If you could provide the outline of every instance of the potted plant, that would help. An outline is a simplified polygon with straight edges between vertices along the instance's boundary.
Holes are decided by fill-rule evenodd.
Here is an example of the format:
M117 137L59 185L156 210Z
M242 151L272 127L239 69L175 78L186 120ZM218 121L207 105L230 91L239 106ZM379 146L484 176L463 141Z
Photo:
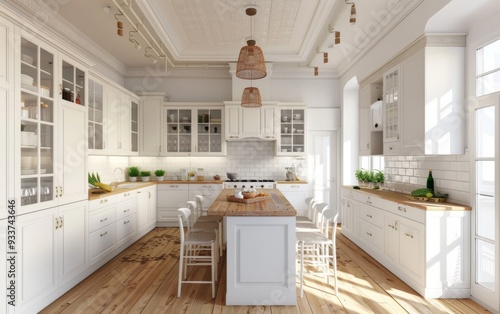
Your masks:
M145 182L149 181L151 175L151 171L142 171L140 172L141 180Z
M369 189L370 188L373 188L375 184L374 177L374 172L372 171L366 171L365 174L365 179L368 184Z
M364 171L363 169L359 169L355 171L355 177L357 178L358 182L358 183L360 186L364 186L365 185L364 178Z
M159 169L154 172L156 177L157 181L162 181L164 180L164 176L166 171L161 169Z
M375 170L374 177L374 181L376 185L375 188L379 188L383 187L384 181L385 181L385 177L384 172L379 170Z
M140 171L139 167L135 166L132 166L128 168L128 172L129 180L130 182L134 182L137 181L137 177L139 176L140 172Z

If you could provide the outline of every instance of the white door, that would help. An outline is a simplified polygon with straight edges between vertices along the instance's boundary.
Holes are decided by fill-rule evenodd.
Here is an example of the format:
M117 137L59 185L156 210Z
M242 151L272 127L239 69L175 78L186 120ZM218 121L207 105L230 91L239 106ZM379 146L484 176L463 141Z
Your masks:
M337 143L338 131L310 131L308 139L308 151L307 155L308 175L307 181L312 189L311 193L319 202L323 202L329 204L331 208L338 208L340 203L337 196L338 187L337 172L338 148Z

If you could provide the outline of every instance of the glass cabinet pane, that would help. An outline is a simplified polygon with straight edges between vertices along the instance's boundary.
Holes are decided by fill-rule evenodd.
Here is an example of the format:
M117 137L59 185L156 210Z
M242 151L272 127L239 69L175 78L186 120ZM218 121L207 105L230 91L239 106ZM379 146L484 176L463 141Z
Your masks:
M305 151L304 144L304 138L305 126L304 122L305 116L305 109L280 109L280 142L281 144L279 150L280 153L301 153Z
M191 126L191 110L168 109L166 112L167 116L165 120L167 121L166 127L167 137L167 152L191 152L191 135L192 131Z
M136 102L132 102L131 105L131 151L134 152L138 152L138 138L139 134L138 133L139 131L138 126L139 120L138 114L139 106Z
M20 105L20 148L21 164L20 168L21 184L20 190L21 200L21 206L36 204L42 202L53 200L55 195L54 190L54 143L55 139L54 135L55 111L53 98L55 85L54 76L54 54L21 37L21 64L20 68L21 74Z
M62 86L61 97L62 99L79 105L85 105L85 73L84 71L65 61L62 61L62 79L61 88Z
M89 93L88 116L89 132L88 139L89 149L101 150L104 148L103 145L103 86L97 82L93 80L89 79Z

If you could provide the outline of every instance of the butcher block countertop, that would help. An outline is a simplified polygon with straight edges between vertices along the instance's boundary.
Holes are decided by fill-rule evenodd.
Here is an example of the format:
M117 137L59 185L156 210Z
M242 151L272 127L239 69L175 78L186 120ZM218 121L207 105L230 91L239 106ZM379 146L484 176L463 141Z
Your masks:
M400 204L410 206L424 210L431 211L470 211L471 207L470 206L446 202L440 203L429 201L417 201L409 199L410 195L398 192L391 191L385 190L378 190L366 188L362 188L359 190L353 189L352 186L344 186L345 189L363 193L372 196L380 197L380 198Z
M279 190L275 189L259 189L259 192L268 193L272 198L248 204L236 202L231 202L227 200L227 196L234 194L234 189L223 189L217 198L208 210L208 215L233 216L295 216L297 212Z

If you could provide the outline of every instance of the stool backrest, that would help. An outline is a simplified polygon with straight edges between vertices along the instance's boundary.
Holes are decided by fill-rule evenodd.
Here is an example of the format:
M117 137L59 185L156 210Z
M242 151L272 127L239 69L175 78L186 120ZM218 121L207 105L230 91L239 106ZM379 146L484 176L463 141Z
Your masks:
M188 208L179 208L178 211L178 216L180 231L181 237L181 241L184 241L184 221L186 221L186 225L189 233L191 226L190 222L191 216L191 210Z

